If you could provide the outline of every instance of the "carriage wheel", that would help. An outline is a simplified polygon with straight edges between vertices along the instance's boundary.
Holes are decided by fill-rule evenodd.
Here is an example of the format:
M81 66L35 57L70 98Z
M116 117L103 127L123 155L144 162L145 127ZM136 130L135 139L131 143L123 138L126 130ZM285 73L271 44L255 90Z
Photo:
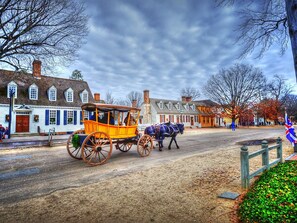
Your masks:
M143 157L148 156L153 148L153 141L151 137L149 135L145 134L139 139L139 140L137 144L137 150L140 156Z
M110 158L112 151L112 141L109 136L106 133L102 132L93 132L87 136L83 142L82 146L82 152L81 150L82 155L82 159L88 164L94 166L103 164Z
M130 142L128 143L124 143L120 144L122 143L117 143L117 148L122 152L128 152L131 148L133 145L134 144Z
M77 134L83 134L86 132L83 130L78 130L74 132L69 136L67 143L67 150L70 156L76 159L82 159L81 154L81 145L77 146L79 147L74 147L73 143L72 142L73 136Z

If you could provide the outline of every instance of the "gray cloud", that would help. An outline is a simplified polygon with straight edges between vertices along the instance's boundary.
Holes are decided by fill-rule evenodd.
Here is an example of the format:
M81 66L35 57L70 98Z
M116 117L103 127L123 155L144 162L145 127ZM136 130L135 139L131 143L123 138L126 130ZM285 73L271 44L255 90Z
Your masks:
M234 39L234 30L238 20L231 8L214 8L211 1L191 0L134 1L108 0L87 0L86 4L88 8L90 31L87 42L80 51L80 59L62 72L68 77L74 69L81 70L93 93L100 92L103 98L108 90L117 98L123 98L132 90L141 92L145 89L149 89L152 97L174 99L179 98L180 90L185 87L194 87L200 90L206 82L209 76L218 72L220 68L228 67L237 62L247 62L260 67L267 76L282 72L293 80L294 76L292 61L289 53L285 54L282 58L273 51L269 53L261 60L255 60L250 57L243 61L237 59L240 52L240 46L236 45Z

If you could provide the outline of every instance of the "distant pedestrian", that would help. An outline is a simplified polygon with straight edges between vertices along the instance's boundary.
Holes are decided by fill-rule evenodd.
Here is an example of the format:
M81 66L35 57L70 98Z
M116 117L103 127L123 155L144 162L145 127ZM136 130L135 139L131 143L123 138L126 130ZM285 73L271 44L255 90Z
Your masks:
M235 131L235 122L232 121L231 127L232 131Z
M5 129L2 125L1 123L0 126L0 140L1 142L4 137L5 133Z

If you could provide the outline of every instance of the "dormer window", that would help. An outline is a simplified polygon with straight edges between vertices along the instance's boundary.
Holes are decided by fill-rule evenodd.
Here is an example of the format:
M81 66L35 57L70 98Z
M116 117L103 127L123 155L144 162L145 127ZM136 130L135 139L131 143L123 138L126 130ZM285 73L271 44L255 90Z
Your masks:
M162 109L163 109L164 106L162 101L160 102L159 103L159 108Z
M70 87L65 93L65 97L67 102L73 102L73 91Z
M13 81L12 81L8 84L7 89L7 98L10 98L10 92L14 92L14 98L17 98L17 84Z
M57 89L53 86L50 88L49 88L48 92L48 96L50 101L56 101L57 97Z
M37 85L33 84L29 87L29 99L32 100L38 100L38 89Z
M191 108L194 112L196 109L195 110L195 105L193 104L192 103Z
M85 90L80 94L81 100L83 103L87 103L88 101L88 92L89 91Z
M184 106L187 111L189 110L189 104L188 103Z
M178 102L176 105L177 110L180 110L180 104Z
M169 102L167 105L169 110L172 110L172 102Z

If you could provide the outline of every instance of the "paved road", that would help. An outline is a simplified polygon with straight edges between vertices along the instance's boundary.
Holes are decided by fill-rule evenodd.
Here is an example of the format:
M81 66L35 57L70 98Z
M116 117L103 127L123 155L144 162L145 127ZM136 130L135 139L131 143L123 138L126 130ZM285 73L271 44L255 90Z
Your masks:
M173 145L171 150L164 149L161 153L156 148L149 157L140 158L134 146L129 152L125 153L114 150L110 159L105 165L94 167L90 167L81 161L71 158L68 154L65 146L51 147L45 147L26 149L19 149L0 151L0 204L14 203L27 198L40 196L64 189L78 187L132 172L144 170L154 166L163 165L167 163L203 152L233 147L239 150L240 145L236 145L236 142L255 139L274 138L284 135L284 128L278 128L272 129L264 128L252 128L248 129L238 129L234 132L227 129L202 129L182 135L178 135L179 150ZM169 139L164 142L164 146L168 145Z

